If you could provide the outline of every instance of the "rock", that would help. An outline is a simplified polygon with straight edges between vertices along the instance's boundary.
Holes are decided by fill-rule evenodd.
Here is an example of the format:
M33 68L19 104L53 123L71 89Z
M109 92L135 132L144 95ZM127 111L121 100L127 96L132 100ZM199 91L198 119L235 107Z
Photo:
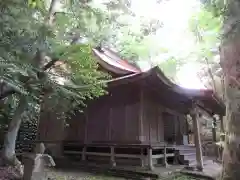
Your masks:
M24 176L23 180L45 180L46 178L46 174L44 170L46 166L51 167L51 166L55 166L55 163L52 157L46 154L28 154L28 155L24 157Z
M44 144L43 143L39 143L37 144L36 144L34 152L37 154L44 154L45 150L46 149Z

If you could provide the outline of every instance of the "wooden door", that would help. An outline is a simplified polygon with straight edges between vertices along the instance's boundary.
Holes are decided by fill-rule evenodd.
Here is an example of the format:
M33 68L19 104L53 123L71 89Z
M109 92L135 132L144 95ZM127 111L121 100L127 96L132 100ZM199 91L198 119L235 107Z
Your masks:
M176 140L176 144L178 145L182 145L183 143L183 134L184 128L183 130L184 126L183 128L183 122L181 121L182 119L178 116L176 116L175 119L175 128Z
M174 116L172 114L165 112L164 112L162 116L163 117L164 131L164 141L171 144L175 142L175 127Z

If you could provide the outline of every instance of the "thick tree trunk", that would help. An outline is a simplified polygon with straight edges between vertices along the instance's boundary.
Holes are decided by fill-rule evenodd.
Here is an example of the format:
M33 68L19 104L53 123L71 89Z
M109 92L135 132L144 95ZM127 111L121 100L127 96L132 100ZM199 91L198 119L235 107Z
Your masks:
M22 173L21 163L17 158L15 152L15 147L17 135L21 124L22 119L21 117L23 114L27 105L25 98L21 98L19 104L11 121L7 132L5 136L3 152L2 153L2 157L4 161L5 164L10 165L15 167L20 171L18 172Z
M227 105L228 112L227 117L227 124L225 140L223 156L223 165L222 180L235 180L239 179L240 175L240 170L239 172L240 166L240 113L238 108L240 107L240 100L238 96L239 92L234 92L228 100ZM235 91L237 90L230 88L229 86L229 88L228 92ZM235 97L235 99L232 98Z
M240 4L239 0L232 0L227 3L227 8L224 15L223 38L220 50L220 56L221 64L225 77L225 83L224 81L225 89L226 115L226 132L224 148L223 157L223 169L221 179L224 180L238 180L240 176L240 90L240 35L240 26L239 22L240 18Z
M225 76L225 82L226 114L226 133L224 149L223 156L223 170L221 180L235 180L239 179L240 175L240 90L239 92L240 84L240 39L239 35L233 38L225 40L222 44L220 53L221 59L221 65L223 69ZM228 32L224 33L232 33L229 29L236 25L234 22L226 21L224 25L228 25Z

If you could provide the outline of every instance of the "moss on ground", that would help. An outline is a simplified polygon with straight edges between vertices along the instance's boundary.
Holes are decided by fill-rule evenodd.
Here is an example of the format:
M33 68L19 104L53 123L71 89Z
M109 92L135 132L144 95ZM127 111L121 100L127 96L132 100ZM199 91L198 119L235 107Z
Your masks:
M206 180L202 178L197 178L190 176L183 175L177 174L179 175L175 175L164 178L160 178L159 180Z

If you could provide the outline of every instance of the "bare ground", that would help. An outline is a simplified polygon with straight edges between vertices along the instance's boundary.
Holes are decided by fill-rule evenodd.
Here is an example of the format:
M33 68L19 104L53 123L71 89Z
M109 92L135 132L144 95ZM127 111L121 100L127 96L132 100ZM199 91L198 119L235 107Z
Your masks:
M108 176L98 175L90 173L78 171L74 171L55 169L48 169L47 172L49 178L55 180L124 180L124 178L110 177Z
M16 170L12 167L11 167L3 166L5 167L0 167L0 180L16 180L20 179L19 176L19 175Z
M55 169L47 169L46 171L47 175L46 176L46 180L125 180L125 178L123 178L111 177L102 175L98 175L91 173L84 172L78 171L74 171ZM0 167L0 180L20 180L16 175L13 168ZM203 180L205 179L195 178L188 176L178 174L167 177L165 177L164 180Z

